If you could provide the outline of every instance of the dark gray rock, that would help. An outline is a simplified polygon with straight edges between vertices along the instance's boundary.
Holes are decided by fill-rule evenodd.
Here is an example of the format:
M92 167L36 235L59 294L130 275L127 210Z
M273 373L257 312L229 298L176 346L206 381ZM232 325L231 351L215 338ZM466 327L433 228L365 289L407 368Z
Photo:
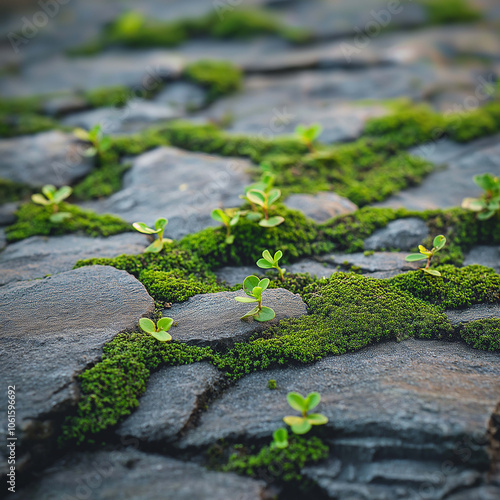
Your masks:
M166 87L156 95L153 101L158 104L170 107L178 111L182 114L185 114L196 109L200 108L204 105L206 98L206 91L199 86L189 82L181 81L177 81L166 85Z
M0 140L0 156L2 160L2 171L1 176L6 179L36 187L40 187L46 184L53 184L57 186L70 184L90 172L93 166L93 159L83 155L84 147L73 135L54 130L30 136L24 136Z
M116 433L124 437L133 436L143 442L156 442L167 443L172 441L187 428L195 423L196 419L211 396L221 388L225 380L223 374L212 365L207 363L195 363L195 364L162 368L151 376L145 393L141 398L139 408L121 424Z
M45 472L41 480L16 494L16 500L79 498L91 498L95 500L121 499L126 500L219 500L223 499L246 500L263 500L266 496L266 487L264 482L231 474L210 471L193 463L184 462L156 454L148 454L132 449L121 451L104 451L75 453L61 460Z
M69 94L67 95L62 95L49 98L43 103L43 112L49 115L57 117L59 116L84 110L88 107L87 101L81 96L74 94Z
M250 275L255 274L261 275L260 274L262 271L255 266L244 266L238 267L226 266L215 271L215 273L219 282L223 281L229 286L234 286L237 284L242 284L245 278Z
M285 200L285 204L290 208L301 211L308 217L319 223L325 222L339 215L348 214L355 211L359 208L348 199L331 192L321 192L314 195L304 194L293 194Z
M9 245L0 255L0 285L15 281L35 279L49 275L71 270L78 260L101 257L113 257L123 254L139 254L148 246L149 240L145 235L137 233L125 233L103 238L94 238L81 235L67 235L50 237L34 236Z
M490 318L500 318L500 304L476 304L466 309L452 310L446 310L445 313L452 324L457 325L461 323L467 323L472 321Z
M328 264L328 265L341 266L344 268L350 268L354 267L364 274L367 273L373 273L381 271L392 271L400 273L406 270L413 270L419 267L420 262L412 263L406 262L405 257L409 254L401 252L376 252L370 256L359 252L350 254L329 254L318 257L319 260Z
M212 209L219 206L232 207L241 205L240 195L251 181L248 171L250 163L245 160L230 158L220 158L198 153L189 153L175 148L161 147L138 156L130 169L126 173L123 180L123 189L113 195L109 199L86 203L86 206L100 213L113 213L130 222L141 221L151 226L158 217L165 217L170 221L165 231L165 236L176 239L210 226L218 225L210 216Z
M0 337L2 362L0 366L0 375L5 384L16 386L16 416L19 457L18 464L26 460L25 468L32 464L54 444L56 436L56 421L76 404L79 394L76 375L101 358L103 345L111 340L121 331L135 328L140 317L151 315L154 309L154 302L140 282L127 273L108 266L93 266L65 272L51 278L8 284L0 289ZM7 400L0 402L1 411L5 413ZM7 422L3 420L0 430L5 435Z
M492 485L488 486L483 486L469 489L450 495L447 500L496 500L500 497L500 487Z
M330 267L325 263L314 260L308 259L304 259L287 266L286 268L289 273L309 273L311 276L315 276L319 278L330 277L334 273L339 271L338 267Z
M464 266L478 264L488 267L492 268L498 273L500 273L500 246L475 246L465 257L464 262Z
M179 324L170 330L172 337L178 341L196 345L211 345L217 347L230 347L236 342L246 341L253 333L262 331L272 325L285 318L294 318L308 313L306 307L300 296L283 289L269 289L263 292L263 305L274 309L276 316L273 320L266 322L259 322L252 319L240 320L241 316L253 308L254 304L239 303L233 299L238 296L246 296L243 291L214 293L197 295L182 303L173 305L170 309L163 310L163 315L171 317Z
M364 242L364 248L367 250L382 250L390 248L394 248L402 250L410 250L422 243L429 233L426 223L422 220L417 218L407 218L395 220L391 222L384 228L377 230L369 237Z
M0 228L0 251L4 249L6 247L7 243L5 232L6 231L2 228ZM0 261L1 259L1 255L3 254L0 254Z
M16 221L15 211L16 212L19 206L19 202L8 202L10 203L0 204L0 226L9 225Z

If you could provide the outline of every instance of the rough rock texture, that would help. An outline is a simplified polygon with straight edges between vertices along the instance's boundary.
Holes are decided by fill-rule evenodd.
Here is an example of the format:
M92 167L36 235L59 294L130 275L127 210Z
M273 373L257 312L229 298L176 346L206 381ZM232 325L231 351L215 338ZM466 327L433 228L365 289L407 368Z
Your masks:
M163 315L171 317L179 324L170 330L171 336L178 341L196 345L210 345L220 347L227 347L232 345L236 342L246 341L252 334L263 330L285 318L298 317L307 313L306 307L300 296L283 289L269 289L263 292L263 305L274 309L276 316L272 321L262 322L255 321L251 318L244 320L240 320L241 316L253 308L254 304L239 303L233 299L238 296L246 296L243 291L210 293L197 295L182 303L173 305L170 309L163 310Z
M452 324L457 325L461 323L466 323L472 321L489 318L500 318L500 304L476 304L466 309L458 310L446 310L445 313Z
M0 285L15 281L32 279L71 270L78 260L99 257L113 257L123 254L137 254L142 252L150 242L145 235L137 233L124 233L104 238L95 238L79 235L67 235L50 237L34 236L9 245L0 255Z
M469 265L475 264L479 264L484 266L493 268L497 273L500 273L500 246L475 246L465 257L464 262L464 266Z
M78 398L78 387L75 379L79 372L98 360L102 353L102 346L120 332L135 327L141 316L151 315L154 309L154 301L147 293L143 285L127 273L108 266L92 266L66 272L50 278L10 284L0 288L0 334L2 362L0 366L0 375L5 384L16 386L16 414L18 446L22 443L23 454L32 454L27 460L35 462L38 458L37 451L51 445L57 435L55 419L75 405ZM5 398L0 405L5 415L7 402ZM1 432L6 433L6 420L2 420Z
M206 98L206 91L199 86L189 82L181 81L177 81L169 84L154 97L153 101L161 105L165 105L177 110L183 114L203 106Z
M0 227L0 251L4 249L6 247L7 243L5 232L5 230L4 229ZM0 256L0 260L2 256L2 254L1 253ZM0 278L1 280L1 276Z
M121 499L126 500L219 500L223 499L240 500L263 500L265 496L265 483L236 475L210 471L198 465L154 454L147 454L130 448L123 451L110 451L84 452L68 456L46 471L42 479L16 495L16 500L79 498L91 498L97 500Z
M55 130L30 136L24 136L0 140L0 156L2 160L1 177L16 182L27 184L34 187L40 187L46 184L53 184L57 186L70 184L90 172L93 165L93 159L83 155L84 148L72 134Z
M162 368L151 376L145 393L141 398L139 408L121 424L116 433L124 437L132 436L144 442L154 442L169 443L188 427L192 425L208 400L224 383L224 378L221 372L208 363L197 363L196 364L168 367Z
M384 228L377 230L369 237L364 242L364 248L367 250L383 250L389 248L396 248L402 250L410 250L422 243L429 233L426 223L422 220L417 218L407 218L395 220L391 222Z
M367 273L373 273L381 271L388 271L401 272L405 270L413 270L419 268L419 263L410 263L405 261L405 257L409 254L401 252L376 252L371 255L364 255L364 253L340 254L330 254L318 257L319 260L329 265L342 266L348 268L355 267L364 274Z
M16 218L15 213L19 207L19 203L15 202L9 202L11 203L0 204L0 226L5 225L9 225L15 222Z
M256 270L256 266L243 266L235 267L231 266L227 266L219 269L215 271L215 273L219 282L225 281L228 286L233 286L237 284L242 284L245 278L250 275L255 274L259 274L259 271Z
M250 182L250 176L245 172L250 166L249 161L232 158L220 158L198 153L188 153L175 148L161 147L141 155L136 158L131 169L126 172L123 181L123 189L105 200L87 203L87 207L101 213L113 213L130 222L141 221L151 226L158 217L167 217L169 221L164 236L177 239L189 233L196 232L206 227L218 224L209 216L214 207L222 206L228 207L241 205L239 196Z
M330 219L339 215L347 214L356 211L358 207L348 199L340 196L332 192L320 192L315 195L303 194L294 194L290 196L285 200L285 204L290 208L301 211L308 217L319 223L325 222Z

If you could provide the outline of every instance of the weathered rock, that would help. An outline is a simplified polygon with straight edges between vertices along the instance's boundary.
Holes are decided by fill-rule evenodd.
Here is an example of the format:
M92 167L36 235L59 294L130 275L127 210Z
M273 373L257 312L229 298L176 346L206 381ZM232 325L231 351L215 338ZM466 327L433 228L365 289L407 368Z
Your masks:
M121 424L116 433L124 437L133 436L143 442L156 442L167 443L172 441L187 428L193 424L206 403L212 395L220 389L225 380L223 374L210 364L206 363L198 363L194 364L162 368L151 376L145 393L141 398L139 408Z
M182 303L173 305L170 309L163 310L163 315L171 317L179 324L170 330L172 337L178 341L196 345L211 345L217 347L230 347L236 342L246 341L252 334L263 330L283 319L298 317L307 313L306 307L300 296L283 289L269 289L263 292L263 305L274 309L276 316L273 320L265 322L259 322L252 319L240 320L241 316L253 308L254 304L239 303L233 299L238 296L245 296L244 291L230 292L222 292L197 295Z
M390 248L394 248L402 250L410 250L422 243L429 233L427 226L423 220L416 218L405 218L396 220L391 222L384 228L377 230L369 237L364 242L364 248L367 250L382 250Z
M87 101L81 96L74 94L69 94L67 95L62 95L47 99L43 104L43 110L46 114L57 117L59 116L84 110L88 107Z
M338 272L339 268L337 267L330 267L325 263L314 260L308 259L304 259L287 266L285 267L289 273L308 273L312 276L316 276L317 278L330 277L333 273Z
M93 166L93 160L83 155L83 148L73 135L54 130L30 136L24 136L0 140L0 156L2 160L2 178L36 187L40 187L46 184L53 184L57 186L70 184L90 172Z
M250 275L255 274L259 274L255 266L242 266L240 267L226 266L215 271L215 273L219 282L223 281L229 286L233 286L237 284L242 284L245 278Z
M190 111L200 108L204 105L206 98L206 91L199 86L189 82L177 81L169 84L154 97L153 101L158 104L170 107L184 114Z
M99 500L117 499L128 500L161 500L165 499L186 500L219 500L224 499L247 500L263 500L266 495L266 487L264 482L231 474L210 471L193 463L184 462L156 454L148 454L132 449L121 451L83 452L71 455L61 460L48 470L40 481L23 490L16 496L16 500L31 500L36 499L84 497Z
M500 304L475 304L466 309L448 310L444 311L452 325L457 325L461 323L467 323L472 321L490 318L500 318Z
M351 213L357 210L357 206L349 200L332 192L320 192L315 195L303 194L293 194L285 200L285 204L290 208L302 211L308 217L318 223L322 223L336 216Z
M451 495L447 497L447 500L470 500L474 499L481 500L497 500L500 496L500 487L492 485L488 486L480 486L482 487L468 489Z
M6 247L7 243L5 232L6 231L2 228L0 228L0 251L4 249ZM0 259L1 261L2 254L0 254ZM0 279L1 281L1 276Z
M57 421L63 412L67 411L75 405L79 397L76 376L84 369L98 360L102 354L102 346L120 332L135 327L141 316L151 315L154 309L154 302L141 283L127 273L108 266L92 266L66 272L50 278L10 284L0 288L0 333L2 362L0 366L0 375L5 384L16 386L16 413L18 448L23 454L28 466L39 460L39 453L47 455L47 451L54 443L57 436ZM6 413L6 399L0 403L1 411ZM7 423L5 419L0 430L5 435ZM23 461L20 455L18 463Z
M217 225L210 215L214 207L221 206L228 207L241 205L239 197L251 180L247 171L251 164L245 160L230 158L220 158L198 153L188 153L175 148L161 147L141 155L136 158L131 169L126 172L123 181L123 189L105 200L89 202L86 206L100 213L113 213L130 222L142 221L151 226L158 217L165 217L170 221L165 231L165 236L176 239L209 226Z
M16 220L15 212L16 212L19 206L19 202L8 202L10 203L0 204L0 226L7 225L14 223Z
M419 268L419 263L410 263L405 261L405 257L409 254L401 252L376 252L371 255L367 255L359 252L350 254L329 254L318 257L319 260L330 265L339 266L350 269L354 267L363 273L373 273L381 271L393 271L402 272L406 270L413 270Z
M49 237L39 236L34 236L9 245L0 255L0 286L13 281L26 280L44 277L49 274L54 274L71 270L78 260L100 257L113 257L123 254L141 254L149 243L148 237L138 233L124 233L104 238L93 238L81 235L69 235Z
M500 273L500 246L475 246L465 257L464 262L464 266L476 264L479 264L484 266L493 268L497 273Z

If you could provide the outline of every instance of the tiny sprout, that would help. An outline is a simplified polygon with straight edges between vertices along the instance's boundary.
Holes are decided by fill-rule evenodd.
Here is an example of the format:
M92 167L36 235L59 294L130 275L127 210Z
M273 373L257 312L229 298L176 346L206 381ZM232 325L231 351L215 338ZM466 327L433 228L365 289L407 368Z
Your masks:
M271 378L268 382L267 387L271 390L275 390L277 387L276 380L272 379Z
M231 235L231 227L236 225L239 221L242 212L236 209L227 209L225 210L217 208L212 211L211 215L212 219L223 223L226 228L226 243L229 245L234 242L234 235Z
M500 217L500 178L487 173L474 176L473 181L485 191L480 198L465 198L462 203L462 208L477 212L477 218L481 220L486 220L492 217L497 213Z
M151 334L155 338L160 341L164 342L172 340L171 334L167 333L173 323L173 318L164 317L159 319L156 325L151 319L145 318L141 318L139 321L139 325L142 331Z
M289 444L288 439L288 433L287 429L283 428L280 428L273 432L273 440L271 444L271 448L274 448L283 449L287 448Z
M274 310L268 307L262 306L262 294L267 288L271 280L265 278L261 280L256 276L248 276L243 283L243 290L249 297L235 297L235 300L242 303L252 303L257 302L257 305L251 310L241 317L241 319L252 317L256 320L262 322L272 320L275 316Z
M411 262L428 259L425 268L420 268L420 270L432 275L437 276L441 276L441 273L439 271L429 268L431 263L432 258L435 254L437 252L443 248L446 242L446 238L442 235L439 235L434 238L433 244L433 248L430 250L426 249L423 245L419 245L420 254L412 254L408 255L405 259L407 262Z
M313 124L309 126L298 125L295 130L296 135L307 147L312 153L313 149L314 151L313 144L318 138L321 134L323 130L322 126L319 124Z
M81 140L92 144L92 146L86 149L84 153L85 156L94 156L97 154L103 153L111 147L111 138L103 133L100 124L97 124L88 131L81 128L76 128L73 132L76 137Z
M158 238L150 245L143 251L146 253L156 253L160 252L167 243L171 243L173 240L163 237L163 233L166 226L168 224L168 220L164 218L158 218L155 223L155 229L148 227L145 223L141 222L136 222L131 225L138 231L145 234L158 234Z
M33 194L31 198L34 203L46 206L52 206L53 213L50 216L49 220L54 223L59 223L71 217L70 212L59 212L59 206L61 202L70 196L72 192L72 188L68 186L63 186L58 189L52 185L45 185L42 189L42 193Z
M262 208L264 217L260 216L259 225L263 227L274 227L284 222L285 219L281 216L277 216L269 217L269 211L272 204L280 198L282 192L278 189L274 188L268 192L253 188L246 193L246 198L252 203Z
M304 397L298 393L294 392L290 392L287 396L287 400L290 406L301 413L302 417L294 416L287 416L283 418L284 422L291 427L291 430L296 434L305 434L310 431L313 425L323 425L328 422L328 418L322 414L316 413L307 413L319 404L321 398L319 393L313 392Z
M284 274L286 270L279 267L278 261L280 260L283 254L281 250L279 250L274 254L273 258L268 250L264 250L262 254L263 258L259 259L256 263L257 266L263 269L268 269L275 268L279 273L280 280L283 281L284 279Z

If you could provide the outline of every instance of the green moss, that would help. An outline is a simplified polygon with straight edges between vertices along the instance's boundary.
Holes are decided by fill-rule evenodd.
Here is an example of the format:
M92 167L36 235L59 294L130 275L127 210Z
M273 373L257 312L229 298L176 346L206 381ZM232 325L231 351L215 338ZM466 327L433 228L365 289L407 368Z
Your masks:
M30 96L28 97L14 97L4 98L0 97L0 115L5 114L38 114L42 112L43 106L43 98L40 96Z
M268 389L273 390L275 390L277 387L276 380L272 379L270 379L267 385Z
M73 192L74 197L79 200L86 200L107 197L122 188L122 179L125 172L130 168L130 164L105 164L105 165L95 169L74 187Z
M1 203L3 203L21 200L29 195L33 192L33 188L27 185L21 183L15 182L5 179L0 178L0 197Z
M477 10L466 0L447 0L443 1L429 0L420 0L418 1L426 7L428 14L430 23L438 25L455 23L470 22L481 19L481 13Z
M130 91L128 87L120 85L119 86L101 87L90 90L84 92L84 99L88 102L89 106L93 108L113 106L114 107L120 107L125 105L130 96Z
M496 318L492 318L488 319L478 320L467 323L460 328L460 333L461 337L467 344L476 349L492 351L500 351L500 319Z
M7 113L0 113L0 137L10 137L33 134L58 128L61 128L58 122L54 119L41 115L28 113L19 115Z
M40 206L32 203L28 203L21 206L16 213L17 221L5 230L6 235L8 242L15 242L36 235L60 235L75 232L83 232L88 235L93 237L102 236L107 236L132 230L131 226L116 216L108 215L98 215L93 212L82 209L76 206L65 203L60 203L60 211L72 213L72 217L61 223L52 223L49 218L52 212L51 207Z
M479 109L464 113L451 114L446 117L446 129L449 136L454 140L458 142L467 142L485 136L493 134L500 130L500 121L496 115L497 109L500 109L499 104L496 103Z

